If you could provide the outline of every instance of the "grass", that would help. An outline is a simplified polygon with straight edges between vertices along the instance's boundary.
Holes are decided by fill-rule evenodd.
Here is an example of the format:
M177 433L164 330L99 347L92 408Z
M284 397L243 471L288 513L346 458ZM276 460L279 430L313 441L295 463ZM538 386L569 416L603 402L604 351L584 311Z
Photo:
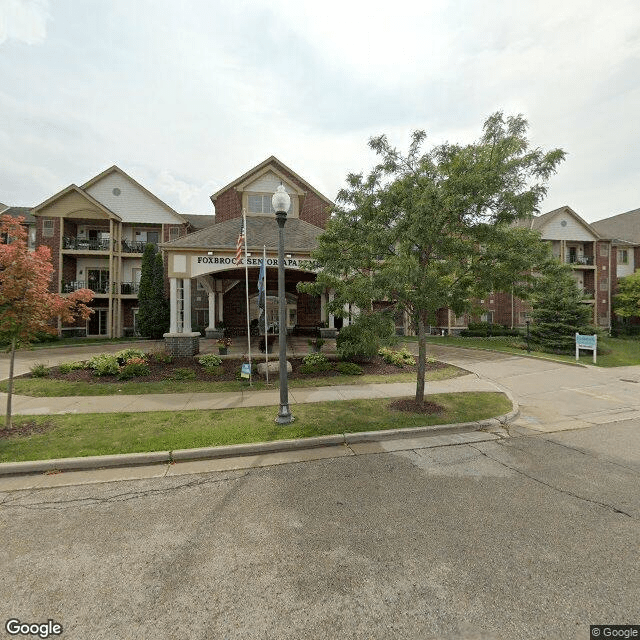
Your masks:
M277 406L201 411L104 414L71 414L51 416L21 416L14 419L16 425L28 422L50 425L50 429L44 433L0 439L0 462L33 460L153 451L162 451L211 446L272 441L342 433L402 428L480 420L503 414L511 410L511 403L503 393L474 393L433 394L427 399L443 407L442 413L429 415L389 410L389 404L396 399L357 400L299 404L291 407L296 420L290 425L281 426L274 423Z
M42 350L70 346L81 346L98 344L102 345L113 344L125 344L131 342L138 342L145 341L145 338L137 337L107 338L90 338L79 337L75 338L62 338L40 343L34 343L25 348L29 350Z
M247 381L217 381L169 380L158 382L149 382L121 381L111 384L76 382L43 378L14 378L13 394L37 397L51 397L153 394L180 393L208 393L249 390L249 386ZM373 375L322 377L303 379L289 379L289 387L318 387L325 386L412 381L416 379L416 373L400 373L392 375ZM426 373L426 381L440 380L467 374L465 370L450 366ZM278 376L274 375L269 379L272 384L268 387L262 379L254 379L252 390L260 390L278 387ZM7 391L7 382L0 382L0 391Z
M530 354L516 345L523 343L523 339L519 338L502 336L489 338L448 336L442 337L434 337L427 337L428 343L471 348L479 348L519 355L530 355L534 357L553 359L575 364L575 355L556 354L532 350ZM598 339L599 346L606 352L597 356L597 366L607 367L628 366L640 364L640 338L616 338L604 337ZM579 362L586 364L593 364L592 352L582 351ZM407 337L405 341L417 342L417 337Z

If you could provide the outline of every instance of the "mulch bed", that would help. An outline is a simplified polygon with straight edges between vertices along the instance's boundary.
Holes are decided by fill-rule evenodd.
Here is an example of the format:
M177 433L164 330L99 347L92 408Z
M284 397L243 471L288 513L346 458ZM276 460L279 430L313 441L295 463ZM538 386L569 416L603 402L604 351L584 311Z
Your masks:
M171 364L158 362L151 356L147 361L150 369L149 375L131 378L131 382L154 382L180 379L180 370L188 370L194 373L196 377L188 379L202 381L236 381L242 360L236 359L223 359L220 373L211 374L193 358L174 358ZM82 381L90 384L105 385L123 385L126 381L119 380L117 376L94 376L92 371L84 369L77 370L61 374L58 367L53 367L50 371L48 379L62 380L73 382ZM405 366L401 368L385 363L382 358L377 358L369 362L359 363L363 370L363 375L393 375L399 373L415 373L416 366ZM288 379L304 379L321 377L325 378L342 377L337 371L333 370L309 374L301 373L300 368L303 363L301 358L289 358L293 370ZM444 368L446 364L439 362L428 362L426 366L427 371L431 371ZM25 374L24 378L32 378L32 374Z
M26 421L18 424L12 424L12 427L8 429L0 427L0 440L23 436L28 436L36 434L45 433L53 429L56 425L49 421L45 421L41 423L37 423L33 421Z

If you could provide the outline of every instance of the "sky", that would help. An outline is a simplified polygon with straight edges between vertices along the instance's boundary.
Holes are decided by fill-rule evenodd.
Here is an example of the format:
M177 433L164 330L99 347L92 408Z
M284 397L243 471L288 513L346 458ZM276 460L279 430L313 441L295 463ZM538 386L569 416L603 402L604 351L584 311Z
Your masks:
M590 222L640 207L640 4L635 0L503 0L367 0L325 0L321 3L273 0L0 0L0 203L33 207L72 183L80 185L114 163L180 213L213 214L209 196L273 154L326 196L334 199L349 173L368 172L377 159L366 143L373 136L386 134L393 145L406 152L412 131L427 131L426 148L444 142L469 143L479 138L484 120L495 111L526 116L532 147L564 149L568 156L551 180L541 213L567 204Z

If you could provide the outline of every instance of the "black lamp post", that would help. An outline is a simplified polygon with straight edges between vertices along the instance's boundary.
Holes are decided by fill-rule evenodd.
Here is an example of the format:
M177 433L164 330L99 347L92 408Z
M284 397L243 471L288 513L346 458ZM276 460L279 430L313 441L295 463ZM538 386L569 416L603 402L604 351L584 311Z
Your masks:
M284 251L284 227L291 200L282 183L277 189L272 198L272 204L279 228L278 249L278 286L279 308L279 371L280 393L280 407L276 422L280 424L290 424L294 419L289 409L288 394L288 386L286 352L286 309Z

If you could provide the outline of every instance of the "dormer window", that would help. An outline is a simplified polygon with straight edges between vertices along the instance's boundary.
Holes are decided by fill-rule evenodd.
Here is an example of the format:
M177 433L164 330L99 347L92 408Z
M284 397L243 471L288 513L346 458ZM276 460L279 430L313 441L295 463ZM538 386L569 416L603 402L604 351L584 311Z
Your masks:
M248 214L274 214L271 202L272 194L267 195L248 195Z

